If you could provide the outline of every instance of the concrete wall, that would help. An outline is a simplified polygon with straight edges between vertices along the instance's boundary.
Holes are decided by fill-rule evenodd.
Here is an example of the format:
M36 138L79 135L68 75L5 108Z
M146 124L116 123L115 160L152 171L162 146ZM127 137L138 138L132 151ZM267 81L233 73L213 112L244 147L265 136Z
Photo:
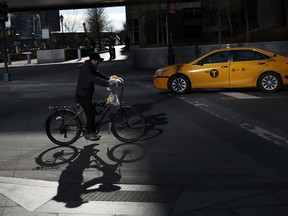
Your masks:
M143 48L135 47L131 49L132 55L131 53L133 64L134 69L155 69L166 66L168 65L168 61L167 57L168 51L167 47L155 48ZM220 45L201 45L199 46L172 47L174 51L175 57L175 63L183 63L191 61L198 57L211 51L219 48ZM273 51L279 54L283 55L288 56L288 41L279 41L275 42L262 42L254 43L232 44L229 46L234 47L240 46L244 47L246 46L249 47L256 47ZM225 47L228 45L223 43L220 47Z
M78 57L78 49L56 49L52 50L37 50L37 63L41 64L42 63L46 63L61 62L79 58ZM89 49L81 49L81 57L88 56L91 50Z
M162 47L160 48L136 48L132 49L133 54L132 52L133 65L135 69L153 69L165 66L168 64L168 60L167 56L168 52L167 47ZM173 48L175 57L175 63L185 62L190 61L195 58L197 51L195 46L188 46L184 47L175 47Z
M65 53L64 49L57 49L53 50L37 50L37 63L47 63L58 62L65 61Z

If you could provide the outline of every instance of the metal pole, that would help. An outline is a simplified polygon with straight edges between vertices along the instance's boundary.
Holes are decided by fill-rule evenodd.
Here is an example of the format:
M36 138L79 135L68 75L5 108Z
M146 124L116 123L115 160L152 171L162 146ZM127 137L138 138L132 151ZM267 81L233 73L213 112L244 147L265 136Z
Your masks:
M64 18L62 14L61 14L59 18L61 23L62 33L62 48L64 49L65 48L64 43L64 38L63 25L63 20Z
M61 21L62 29L62 42L63 50L65 48L64 43L64 38L63 25L63 20Z
M3 77L3 81L10 81L11 79L10 80L10 75L8 71L8 63L7 48L6 31L5 20L2 20L1 23L2 23L3 33L3 42L4 63L5 64Z
M84 43L85 41L85 48L87 48L87 32L86 23L83 23L83 26L85 35L83 36L85 36L84 41L85 39Z
M167 37L168 49L168 53L167 57L168 61L168 65L172 65L175 64L175 60L174 58L175 56L173 52L172 39L172 32L171 34L169 26L170 24L170 0L166 0L166 31Z

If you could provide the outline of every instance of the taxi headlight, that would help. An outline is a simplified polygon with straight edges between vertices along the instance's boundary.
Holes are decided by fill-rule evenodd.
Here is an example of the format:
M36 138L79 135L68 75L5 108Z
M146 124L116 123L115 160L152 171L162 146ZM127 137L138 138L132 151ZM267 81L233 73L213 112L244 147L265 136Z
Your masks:
M155 72L154 77L156 77L161 76L161 75L169 70L165 69L159 69Z

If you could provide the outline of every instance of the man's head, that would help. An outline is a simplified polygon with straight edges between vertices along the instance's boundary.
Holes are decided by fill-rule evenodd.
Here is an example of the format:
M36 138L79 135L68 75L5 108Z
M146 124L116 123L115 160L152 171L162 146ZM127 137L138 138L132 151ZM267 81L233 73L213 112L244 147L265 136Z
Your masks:
M104 60L105 59L101 58L99 54L95 52L93 52L89 54L89 59L92 63L92 64L96 65L100 62Z

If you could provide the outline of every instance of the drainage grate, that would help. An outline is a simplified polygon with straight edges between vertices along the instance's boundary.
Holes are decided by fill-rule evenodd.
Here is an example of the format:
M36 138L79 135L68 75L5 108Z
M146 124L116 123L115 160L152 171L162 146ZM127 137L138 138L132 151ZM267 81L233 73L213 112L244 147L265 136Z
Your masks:
M80 199L85 202L92 201L107 201L130 202L143 202L166 203L172 203L176 202L176 200L180 192L180 191L176 190L166 191L122 191L120 190L109 192L96 191L92 192L86 191L83 193L79 191L75 190L71 190L63 193L59 198L63 201L75 201Z

